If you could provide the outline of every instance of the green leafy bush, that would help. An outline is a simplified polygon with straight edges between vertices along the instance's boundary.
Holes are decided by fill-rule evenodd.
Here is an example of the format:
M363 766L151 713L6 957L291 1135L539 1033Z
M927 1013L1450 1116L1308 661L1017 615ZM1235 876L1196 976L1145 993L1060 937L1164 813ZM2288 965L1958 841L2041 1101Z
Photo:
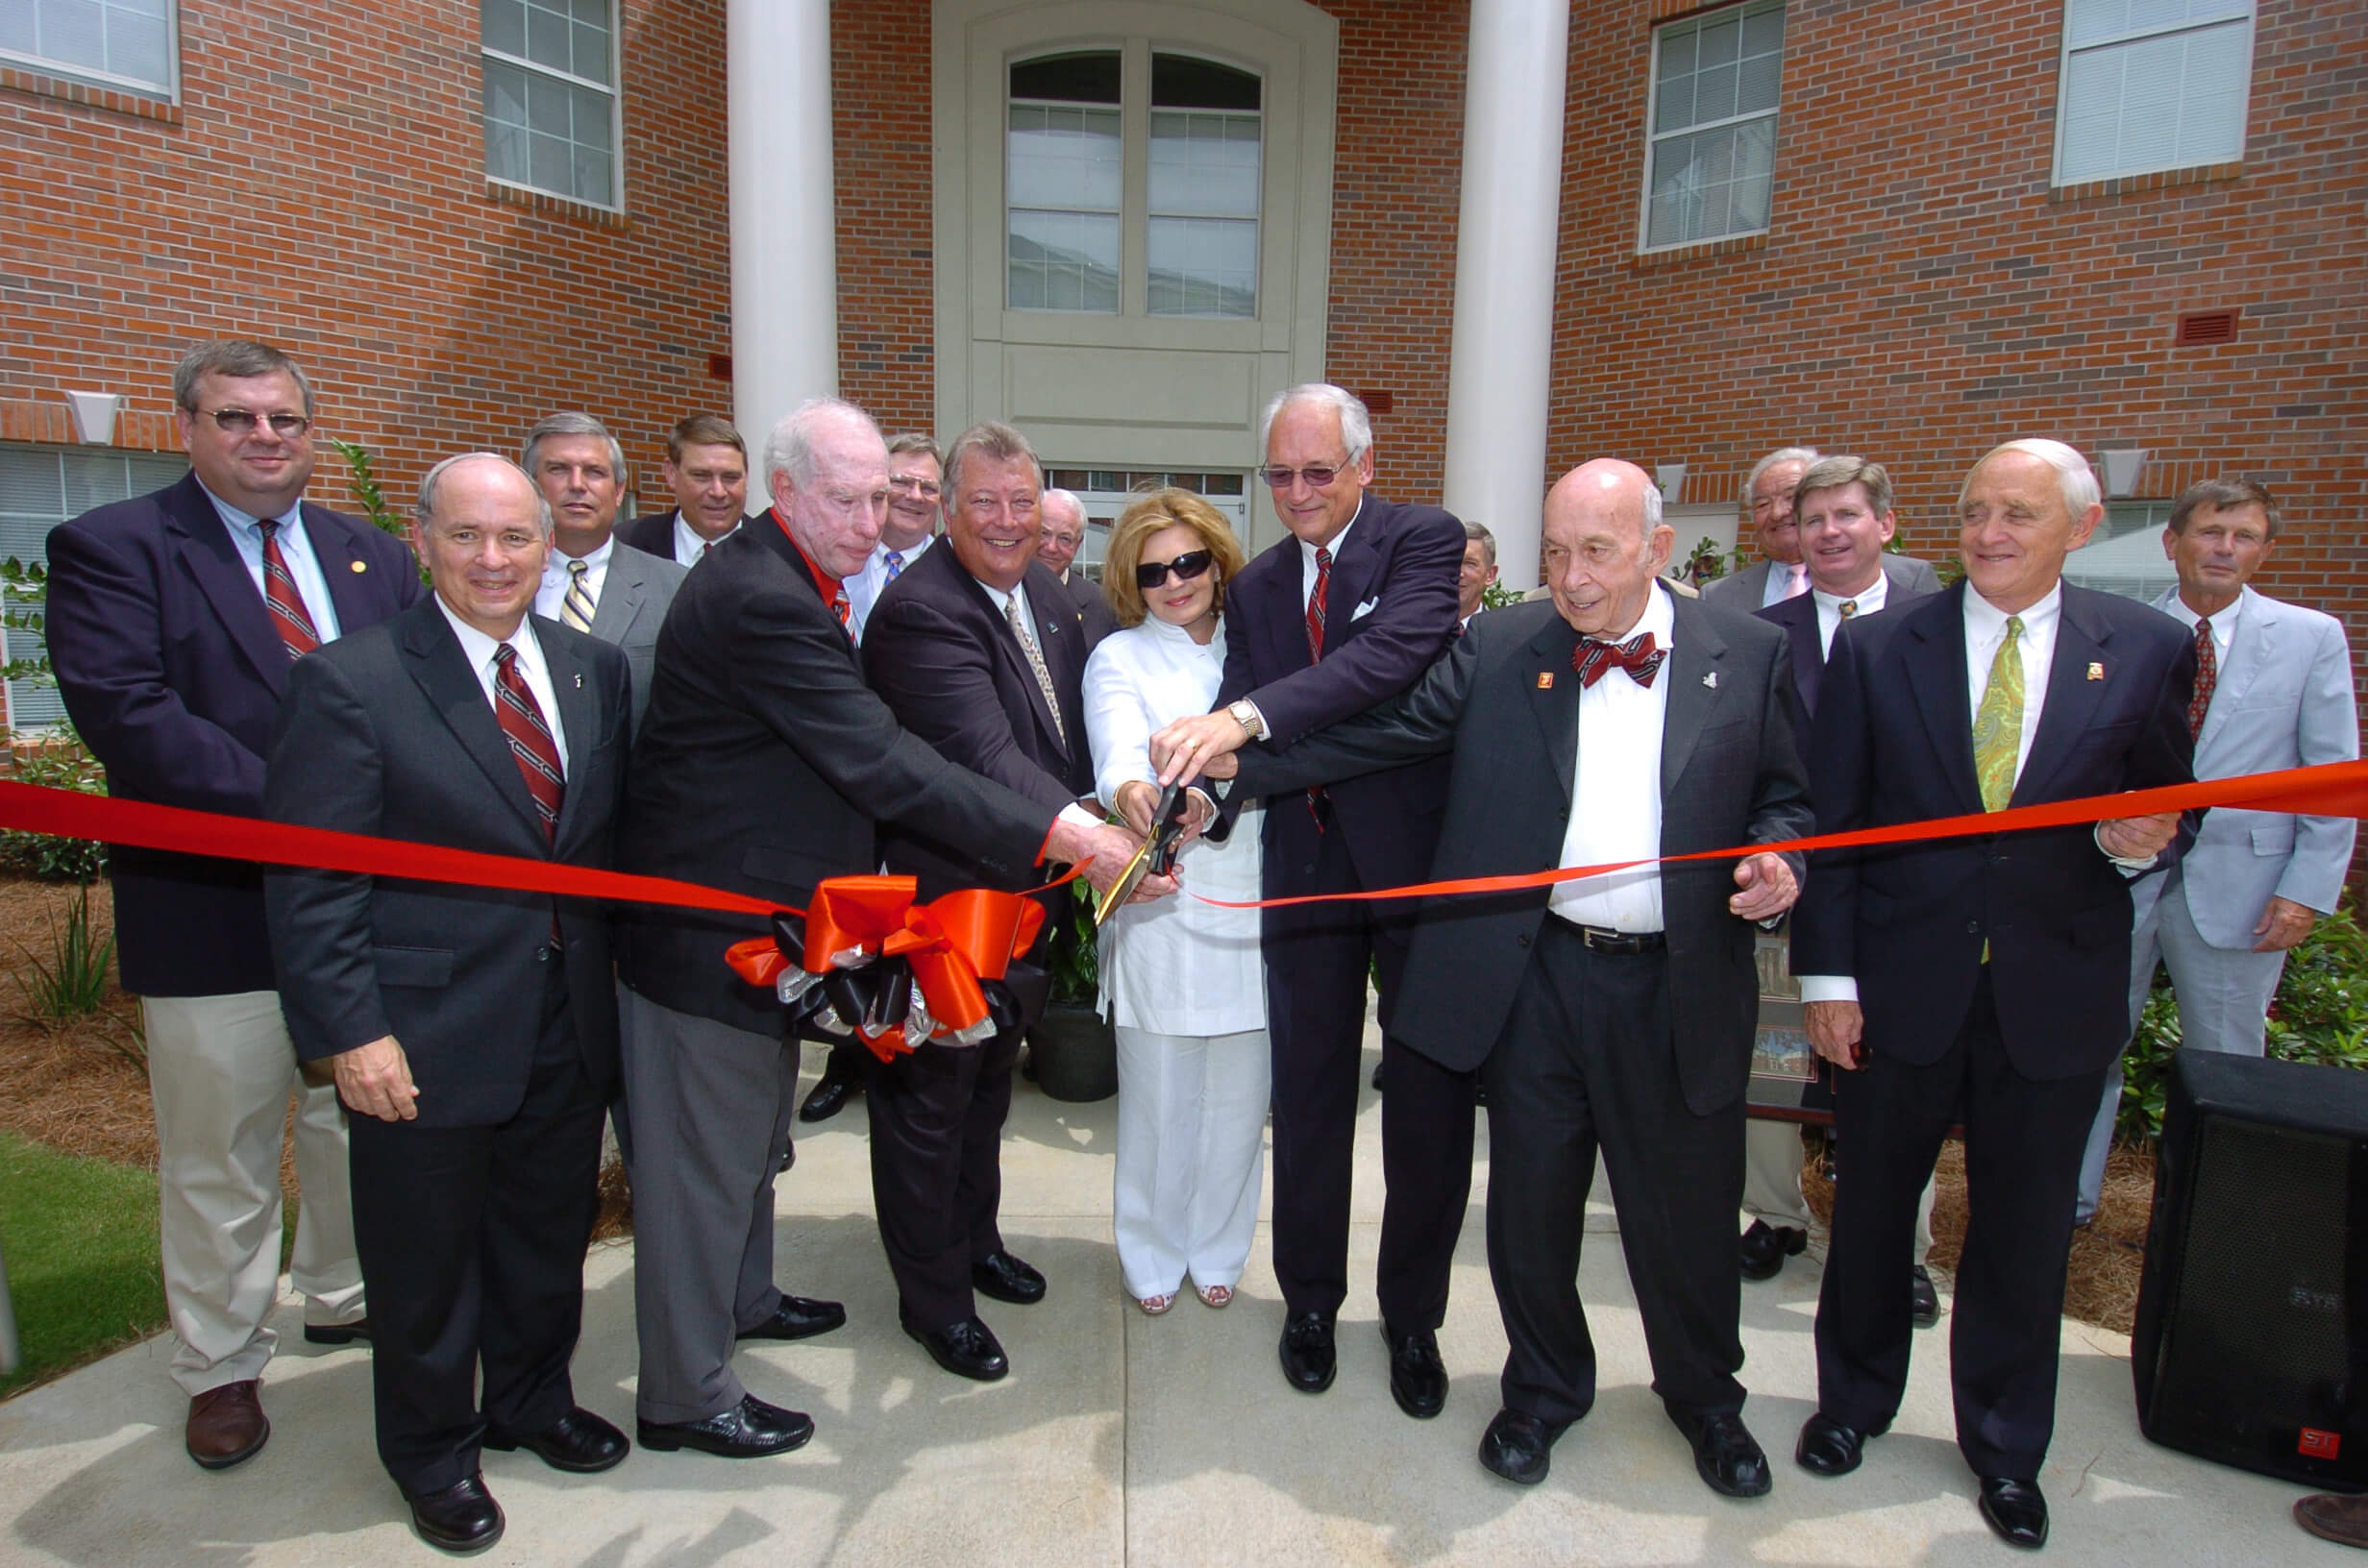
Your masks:
M12 831L0 832L0 870L46 881L87 885L105 872L106 845L95 842ZM15 757L12 777L19 782L95 795L107 794L104 770L69 727L62 725L44 743L20 750Z

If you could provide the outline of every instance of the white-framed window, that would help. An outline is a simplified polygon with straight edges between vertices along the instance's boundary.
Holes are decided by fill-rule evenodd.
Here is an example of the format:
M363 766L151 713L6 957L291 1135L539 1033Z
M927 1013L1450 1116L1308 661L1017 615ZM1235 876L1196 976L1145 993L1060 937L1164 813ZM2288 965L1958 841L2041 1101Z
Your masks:
M1784 0L1753 0L1664 25L1654 30L1643 208L1640 229L1640 250L1649 251L1764 232L1769 227L1785 25Z
M67 447L0 443L0 559L13 558L28 565L46 564L46 541L51 528L100 505L150 493L175 483L189 471L187 458L180 453L140 453L90 447ZM10 721L18 728L52 724L64 720L63 705L53 683L28 679L8 682ZM45 647L39 632L12 628L5 633L5 656L10 661L38 656Z
M96 85L171 98L177 91L176 8L172 0L0 0L0 61Z
M621 208L619 61L614 0L480 0L483 78L483 120L486 176L497 182L607 208Z
M1264 139L1262 79L1251 72L1202 58L1159 50L1150 53L1147 82L1138 77L1130 106L1125 52L1104 49L1065 52L1013 61L1007 79L1005 185L1006 303L1009 308L1111 314L1122 311L1127 267L1142 265L1148 316L1248 319L1257 317Z
M2055 184L2062 185L2240 160L2243 155L2251 71L2254 5L2251 0L2066 0L2062 32Z

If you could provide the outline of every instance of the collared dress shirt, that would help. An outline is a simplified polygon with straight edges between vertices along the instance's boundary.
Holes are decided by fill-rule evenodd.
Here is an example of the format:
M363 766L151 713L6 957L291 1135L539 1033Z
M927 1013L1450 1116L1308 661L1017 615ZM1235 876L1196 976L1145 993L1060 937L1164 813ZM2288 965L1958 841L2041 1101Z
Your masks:
M534 613L558 622L571 578L570 560L580 558L586 563L585 587L593 601L596 609L604 589L605 576L615 546L613 534L583 557L569 557L554 546L548 552L534 605Z
M489 706L499 711L495 652L505 642L516 650L516 666L536 702L552 737L563 776L567 771L568 748L550 672L530 618L522 618L515 633L500 642L459 618L439 595L433 600L457 638Z
M337 617L321 566L302 521L300 499L271 521L279 525L277 539L290 576L304 602L319 642L326 644L340 635ZM266 598L261 519L233 505L210 491L206 492L225 525L233 542L259 596Z
M1669 672L1665 661L1651 687L1640 686L1623 668L1615 666L1580 694L1572 810L1566 823L1559 866L1569 867L1654 859L1661 853L1661 768ZM1548 905L1552 913L1572 923L1633 933L1664 930L1662 881L1657 863L1557 885ZM1674 616L1668 594L1655 584L1643 613L1629 629L1604 640L1618 644L1649 631L1659 650L1671 647Z

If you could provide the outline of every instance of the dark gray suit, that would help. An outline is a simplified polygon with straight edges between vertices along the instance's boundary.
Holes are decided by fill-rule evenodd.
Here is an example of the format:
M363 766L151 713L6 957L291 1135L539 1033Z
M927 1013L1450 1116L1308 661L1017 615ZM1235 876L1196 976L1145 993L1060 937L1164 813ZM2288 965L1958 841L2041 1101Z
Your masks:
M1662 877L1666 950L1616 956L1583 947L1575 927L1548 913L1549 889L1427 900L1420 908L1392 1033L1448 1067L1486 1066L1491 1118L1490 1259L1511 1346L1502 1383L1505 1406L1554 1425L1577 1419L1591 1405L1595 1365L1575 1286L1585 1203L1599 1139L1622 1213L1621 1231L1663 1399L1681 1412L1736 1410L1743 1400L1732 1217L1739 1195L1741 1130L1757 992L1753 926L1730 914L1732 861L1666 867ZM1433 878L1530 872L1560 864L1581 736L1574 632L1549 602L1517 604L1476 619L1404 697L1273 754L1246 749L1238 791L1265 796L1440 751L1452 752L1452 779ZM1795 837L1812 820L1793 731L1788 651L1781 631L1763 623L1671 595L1674 626L1664 719L1661 850L1669 854Z
M610 551L604 581L596 605L590 634L624 650L630 668L632 726L638 732L654 682L657 638L667 610L688 570L672 561L636 549L624 548L621 542Z
M1766 588L1766 581L1772 563L1764 558L1725 577L1715 578L1702 587L1701 597L1722 608L1751 612L1760 609ZM1906 589L1919 596L1936 593L1940 587L1935 567L1928 561L1886 551L1881 562L1894 593Z
M370 1291L377 1436L382 1460L408 1497L442 1489L475 1474L483 1433L533 1434L575 1407L567 1367L579 1331L582 1259L594 1218L601 1114L618 1075L618 1040L607 910L587 901L321 871L269 870L263 888L283 1006L299 1058L315 1061L393 1035L406 1053L419 1094L416 1121L351 1118L356 1240ZM489 699L432 595L394 618L333 641L292 666L265 776L264 812L276 821L581 866L607 866L627 754L628 674L621 652L551 622L533 624L551 676L564 748L565 794L554 839L547 838Z

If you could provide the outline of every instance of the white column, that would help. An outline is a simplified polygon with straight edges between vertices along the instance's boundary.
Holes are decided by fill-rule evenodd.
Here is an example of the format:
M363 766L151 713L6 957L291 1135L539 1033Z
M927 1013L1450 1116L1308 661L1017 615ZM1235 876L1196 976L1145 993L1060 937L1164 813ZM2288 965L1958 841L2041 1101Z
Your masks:
M806 398L835 394L838 386L830 11L828 0L728 0L727 39L734 419L756 457L773 424ZM763 483L752 475L752 503Z
M1504 585L1521 590L1537 584L1562 173L1569 0L1472 0L1444 471L1444 504L1460 516L1486 524L1495 534Z

